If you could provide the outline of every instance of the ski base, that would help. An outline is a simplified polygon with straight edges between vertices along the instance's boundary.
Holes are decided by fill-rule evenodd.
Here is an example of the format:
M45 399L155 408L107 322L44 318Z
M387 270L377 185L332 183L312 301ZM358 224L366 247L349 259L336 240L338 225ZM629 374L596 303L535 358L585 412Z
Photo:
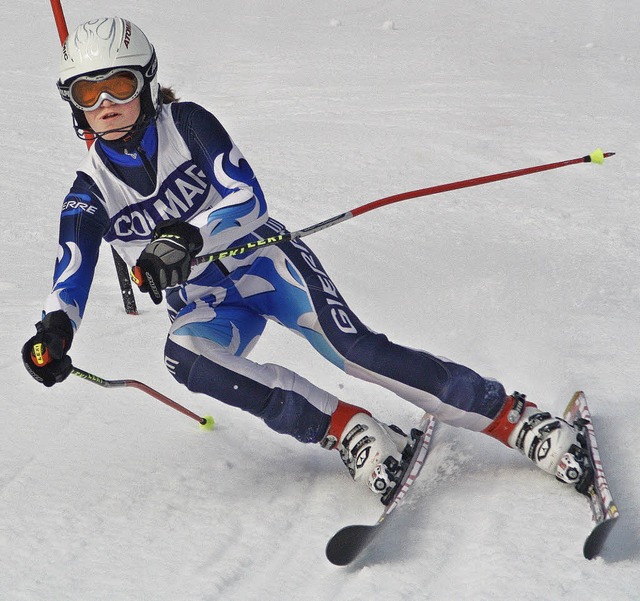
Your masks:
M592 480L583 492L588 500L594 524L592 531L586 538L583 548L584 558L593 559L599 555L610 533L619 517L619 513L615 504L606 479L598 448L590 411L583 391L577 391L570 401L564 413L564 419L576 427L584 439L584 443L589 454L594 473Z
M350 564L356 559L382 530L389 521L389 517L405 498L408 490L414 482L421 470L426 458L435 425L435 417L425 413L417 429L411 433L415 434L414 452L400 481L377 522L371 525L349 525L338 531L329 541L326 548L326 557L333 565L344 566Z

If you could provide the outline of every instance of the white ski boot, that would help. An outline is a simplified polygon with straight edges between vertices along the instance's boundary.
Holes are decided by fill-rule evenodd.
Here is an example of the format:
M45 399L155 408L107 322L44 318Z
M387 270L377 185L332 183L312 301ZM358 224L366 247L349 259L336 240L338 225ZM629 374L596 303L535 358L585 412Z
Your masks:
M397 483L393 476L400 471L403 452L412 441L399 428L381 423L370 415L366 410L341 402L333 416L329 431L322 444L326 448L337 448L354 481L365 483L375 493L383 495Z
M578 433L574 427L559 417L552 417L550 413L539 410L535 404L526 401L525 396L516 392L506 399L504 407L491 425L484 432L499 440L508 446L519 450L544 471L555 476L559 481L573 485L579 488L584 478L588 476L590 468L587 454L578 438Z

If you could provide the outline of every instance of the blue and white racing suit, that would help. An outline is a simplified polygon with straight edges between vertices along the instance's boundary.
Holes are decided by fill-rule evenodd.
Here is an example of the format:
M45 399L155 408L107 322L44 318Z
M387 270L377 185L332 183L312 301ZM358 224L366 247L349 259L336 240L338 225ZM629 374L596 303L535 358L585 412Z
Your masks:
M299 239L194 267L186 284L168 290L166 295L171 325L165 348L165 364L174 377L191 391L203 393L256 415L275 431L291 435L303 442L320 442L339 400L284 366L251 362L248 356L270 318L306 338L323 357L350 375L381 385L449 424L480 431L488 426L504 404L506 394L500 382L482 377L468 368L425 352L393 344L382 334L371 331L353 313L313 252ZM216 118L197 104L180 102L164 105L156 122L149 126L135 148L99 140L91 148L62 207L58 258L55 268L53 289L45 304L44 311L64 310L78 329L85 308L102 238L115 247L129 265L134 265L158 222L178 217L200 228L204 241L203 254L270 237L285 227L269 217L264 196L251 168Z

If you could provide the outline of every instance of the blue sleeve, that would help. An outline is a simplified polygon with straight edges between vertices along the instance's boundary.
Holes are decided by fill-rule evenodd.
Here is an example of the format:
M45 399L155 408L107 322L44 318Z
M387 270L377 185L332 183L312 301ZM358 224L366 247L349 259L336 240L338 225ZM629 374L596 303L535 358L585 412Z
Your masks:
M191 153L193 160L203 172L222 199L208 215L209 232L211 236L215 236L217 245L224 247L252 232L266 221L268 217L267 207L263 192L251 167L216 117L199 105L192 103L173 103L172 110L174 121L178 129Z
M45 302L44 314L60 309L66 312L73 324L75 329L79 327L86 305L98 258L101 241L108 228L108 218L95 185L87 175L79 172L74 183L64 200L60 217L59 241L58 256L55 264L52 290Z

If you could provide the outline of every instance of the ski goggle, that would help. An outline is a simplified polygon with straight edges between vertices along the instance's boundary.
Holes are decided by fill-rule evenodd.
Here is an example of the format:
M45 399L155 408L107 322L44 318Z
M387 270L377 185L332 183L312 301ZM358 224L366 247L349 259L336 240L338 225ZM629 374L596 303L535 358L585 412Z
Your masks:
M74 80L69 87L69 98L73 105L83 111L92 111L98 108L103 100L107 99L117 104L125 104L136 98L140 93L144 85L144 78L140 72L128 69L115 69L103 74L92 76L82 76Z

